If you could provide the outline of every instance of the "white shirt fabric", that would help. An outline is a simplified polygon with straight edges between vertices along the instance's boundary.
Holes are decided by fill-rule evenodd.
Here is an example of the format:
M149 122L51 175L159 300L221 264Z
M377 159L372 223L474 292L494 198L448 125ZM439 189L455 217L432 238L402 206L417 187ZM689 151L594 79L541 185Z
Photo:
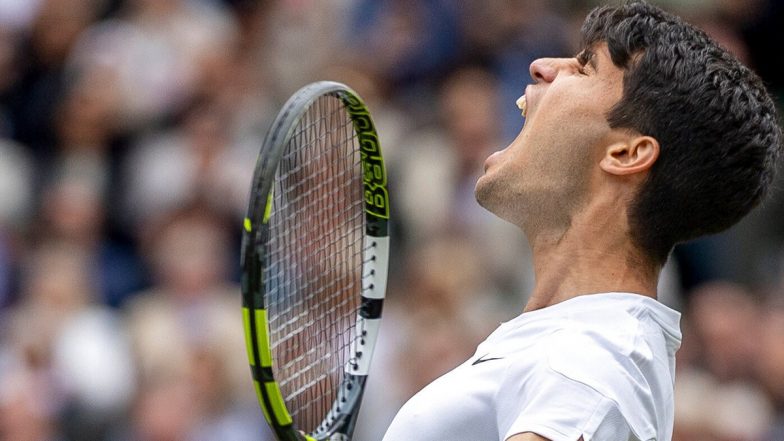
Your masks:
M675 353L680 346L679 313L648 297L627 293L602 293L579 296L546 308L525 313L503 324L479 345L473 357L424 388L401 408L384 437L384 441L503 441L517 433L533 432L553 441L577 441L581 436L586 441L671 441L674 412L673 396Z

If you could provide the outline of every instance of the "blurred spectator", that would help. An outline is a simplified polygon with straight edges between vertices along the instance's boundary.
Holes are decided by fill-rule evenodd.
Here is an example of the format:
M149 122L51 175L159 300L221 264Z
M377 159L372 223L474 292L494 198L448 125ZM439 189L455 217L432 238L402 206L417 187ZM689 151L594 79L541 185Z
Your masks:
M175 377L144 381L139 388L132 413L131 427L117 433L115 437L123 441L139 440L152 441L186 440L197 419L187 379Z
M25 33L21 48L18 52L19 77L9 94L8 101L9 112L12 116L12 133L14 138L29 146L36 153L36 159L42 164L46 164L57 144L57 137L55 125L55 115L66 84L65 66L71 50L81 34L97 17L99 0L40 0L40 5L31 22L29 33Z
M143 266L131 248L106 234L105 224L106 216L104 198L105 177L102 173L103 169L98 167L87 158L73 157L60 165L43 191L38 224L35 233L42 237L66 242L76 247L88 256L89 276L98 292L95 300L114 307L121 306L128 296L142 288L145 282Z
M17 401L14 405L45 409L46 414L58 420L63 433L86 440L101 439L115 419L124 411L134 387L133 365L122 328L112 312L94 303L95 295L89 276L87 256L78 248L65 243L50 242L42 244L26 259L22 288L22 301L8 312L8 338L4 343L11 356L19 361L18 371L11 371L11 379L15 375L36 377L46 392L38 395ZM15 408L12 412L27 412L32 409Z
M722 382L753 379L756 368L752 362L758 353L761 333L760 324L761 305L744 287L724 282L715 282L700 287L692 294L689 309L689 318L700 343L700 359L702 367Z
M236 24L230 15L208 2L180 0L127 0L122 19L103 21L89 29L80 40L70 59L71 68L79 71L100 68L110 70L116 78L116 88L121 104L121 120L126 129L142 129L176 113L193 97L195 86L200 82L203 64L209 64L212 58L225 54L236 38Z
M458 8L456 3L443 0L425 0L421 1L407 0L359 0L354 10L353 25L350 32L346 37L362 55L362 59L372 59L374 64L392 84L402 92L404 98L415 100L410 104L421 104L421 100L417 100L415 94L427 92L426 84L444 74L457 58L460 41L458 22Z
M142 387L136 401L138 431L179 431L187 429L187 439L208 439L237 440L254 439L259 427L258 412L247 412L248 407L257 408L247 367L242 322L238 320L239 302L239 287L227 282L230 242L226 228L220 219L201 207L179 211L161 221L146 242L155 284L151 289L138 295L129 306L127 322L139 368ZM153 414L167 398L177 401L187 400L188 406L167 411L172 419L163 421Z
M260 54L264 69L267 73L274 98L282 103L290 94L309 82L324 79L322 68L333 63L335 58L342 55L351 42L366 41L365 37L348 30L348 22L351 12L348 8L352 3L341 0L324 0L316 2L305 2L293 0L270 1L264 13L265 31L262 36L264 45ZM375 54L361 53L361 57L369 56L374 59L372 64L376 67Z
M0 353L0 439L7 440L49 441L60 439L52 400L40 399L51 395L51 382L18 365L19 361L11 358Z
M252 170L246 165L253 162L253 157L248 155L246 150L234 148L229 131L228 115L215 106L204 105L193 108L186 116L182 127L168 133L158 133L141 141L130 154L126 167L127 194L124 206L127 213L126 219L137 225L143 226L148 222L186 205L200 201L225 214L236 215L244 211Z
M676 419L673 441L752 441L759 440L772 422L772 409L764 394L760 393L759 389L750 384L733 383L729 384L720 384L708 373L683 369L676 377L675 389Z
M762 325L763 312L759 300L742 286L726 282L713 282L700 287L692 293L684 327L684 344L678 357L678 370L675 387L676 421L674 440L683 441L713 440L726 441L741 440L752 441L759 440L769 428L773 418L773 408L763 388L757 381L760 366L765 365L766 355L761 345L769 335Z

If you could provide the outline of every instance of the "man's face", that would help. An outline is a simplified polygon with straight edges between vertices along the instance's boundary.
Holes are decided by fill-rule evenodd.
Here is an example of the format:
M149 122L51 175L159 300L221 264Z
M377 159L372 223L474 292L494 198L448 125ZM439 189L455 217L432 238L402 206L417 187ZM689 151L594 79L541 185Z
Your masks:
M530 71L535 83L526 87L524 99L526 103L526 123L519 135L507 148L492 155L485 161L485 173L476 183L476 196L479 203L502 218L528 230L535 231L568 226L574 212L588 196L592 174L599 172L598 164L604 153L604 148L616 138L618 131L610 128L605 116L622 96L623 71L612 64L605 44L597 44L578 58L540 59L531 64Z

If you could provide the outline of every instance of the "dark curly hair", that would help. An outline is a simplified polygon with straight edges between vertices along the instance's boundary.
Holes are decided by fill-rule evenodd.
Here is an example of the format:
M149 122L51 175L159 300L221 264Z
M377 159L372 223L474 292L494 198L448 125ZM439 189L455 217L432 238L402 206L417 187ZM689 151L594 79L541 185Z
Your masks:
M758 76L700 30L679 18L643 1L631 1L617 7L598 7L590 13L582 27L583 47L588 49L600 42L606 42L613 63L624 70L623 97L606 116L612 128L628 128L657 139L660 145L660 155L628 210L632 239L653 263L663 264L675 244L726 229L737 222L761 201L771 187L781 150L782 136L774 104Z

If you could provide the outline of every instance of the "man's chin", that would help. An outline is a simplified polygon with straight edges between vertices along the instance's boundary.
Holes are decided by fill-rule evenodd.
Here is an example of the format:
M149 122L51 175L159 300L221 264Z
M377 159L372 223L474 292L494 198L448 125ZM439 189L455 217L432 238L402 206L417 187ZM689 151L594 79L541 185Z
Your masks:
M479 205L491 212L494 212L492 201L498 198L496 194L494 198L495 191L492 190L495 186L493 182L487 174L480 176L475 186L474 195Z
M513 201L512 195L508 191L508 184L505 185L501 182L485 174L477 182L475 188L475 197L479 205L500 219L515 225L521 226L519 213L515 210L515 206L520 207L512 203Z
M482 203L482 199L484 192L484 185L483 181L486 177L486 175L483 175L478 178L476 184L475 182L474 195L477 201L480 205L484 206Z

